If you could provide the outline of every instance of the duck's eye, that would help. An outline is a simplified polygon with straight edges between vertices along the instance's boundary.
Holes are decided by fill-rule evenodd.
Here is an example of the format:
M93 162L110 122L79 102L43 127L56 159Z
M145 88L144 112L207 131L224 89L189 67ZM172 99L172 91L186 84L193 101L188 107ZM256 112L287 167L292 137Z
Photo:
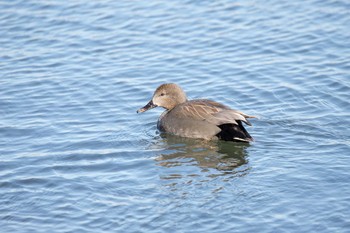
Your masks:
M161 93L160 96L165 96L165 93Z

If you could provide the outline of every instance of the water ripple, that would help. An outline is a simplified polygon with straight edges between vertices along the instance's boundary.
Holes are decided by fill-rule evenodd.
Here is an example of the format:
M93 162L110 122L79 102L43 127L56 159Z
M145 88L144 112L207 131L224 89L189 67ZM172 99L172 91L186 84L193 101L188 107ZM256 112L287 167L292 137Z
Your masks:
M349 216L349 140L350 58L348 1L330 1L313 0L306 2L295 1L235 2L225 0L213 1L113 1L93 2L79 1L69 2L49 1L41 2L16 0L0 2L0 75L0 188L0 223L4 232L90 232L137 232L143 229L148 232L200 232L270 232L276 229L289 232L346 232L350 223L344 216ZM157 119L163 110L157 109L138 115L135 111L149 102L155 88L165 82L175 82L181 85L190 98L206 98L215 100L259 118L252 120L253 126L246 128L256 140L250 146L225 142L208 142L173 137L158 133L156 126Z

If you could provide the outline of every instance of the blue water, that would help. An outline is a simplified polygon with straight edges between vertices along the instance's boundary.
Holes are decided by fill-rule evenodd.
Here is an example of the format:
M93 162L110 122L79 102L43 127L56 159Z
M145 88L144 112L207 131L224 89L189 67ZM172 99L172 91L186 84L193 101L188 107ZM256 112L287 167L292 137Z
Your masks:
M350 232L350 4L348 0L270 1L198 1L192 0L156 1L15 1L2 0L0 6L0 232L320 232ZM185 90L189 98L210 98L257 117L247 129L256 141L250 145L228 142L208 142L158 134L156 127L157 119L163 110L156 109L137 115L136 110L147 103L156 87L164 82L175 82Z

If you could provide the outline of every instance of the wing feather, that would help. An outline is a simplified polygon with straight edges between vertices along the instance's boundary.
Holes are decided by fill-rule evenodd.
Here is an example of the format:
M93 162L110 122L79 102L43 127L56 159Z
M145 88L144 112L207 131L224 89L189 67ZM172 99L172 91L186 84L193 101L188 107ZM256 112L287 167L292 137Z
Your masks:
M177 106L172 111L180 118L190 118L194 120L199 120L206 121L213 124L217 125L228 124L228 123L237 125L239 123L236 121L242 121L249 125L252 125L246 118L254 118L254 116L250 116L221 104L214 101L208 100L192 100Z

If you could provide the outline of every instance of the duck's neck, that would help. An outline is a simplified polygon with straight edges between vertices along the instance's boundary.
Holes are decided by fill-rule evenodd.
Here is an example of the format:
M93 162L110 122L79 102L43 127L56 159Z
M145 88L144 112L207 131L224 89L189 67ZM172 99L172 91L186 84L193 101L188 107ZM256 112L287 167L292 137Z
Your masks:
M170 110L176 107L177 105L187 102L187 100L186 95L184 95L180 97L180 96L175 97L171 99L170 100L167 104L167 106L165 108L168 110Z

